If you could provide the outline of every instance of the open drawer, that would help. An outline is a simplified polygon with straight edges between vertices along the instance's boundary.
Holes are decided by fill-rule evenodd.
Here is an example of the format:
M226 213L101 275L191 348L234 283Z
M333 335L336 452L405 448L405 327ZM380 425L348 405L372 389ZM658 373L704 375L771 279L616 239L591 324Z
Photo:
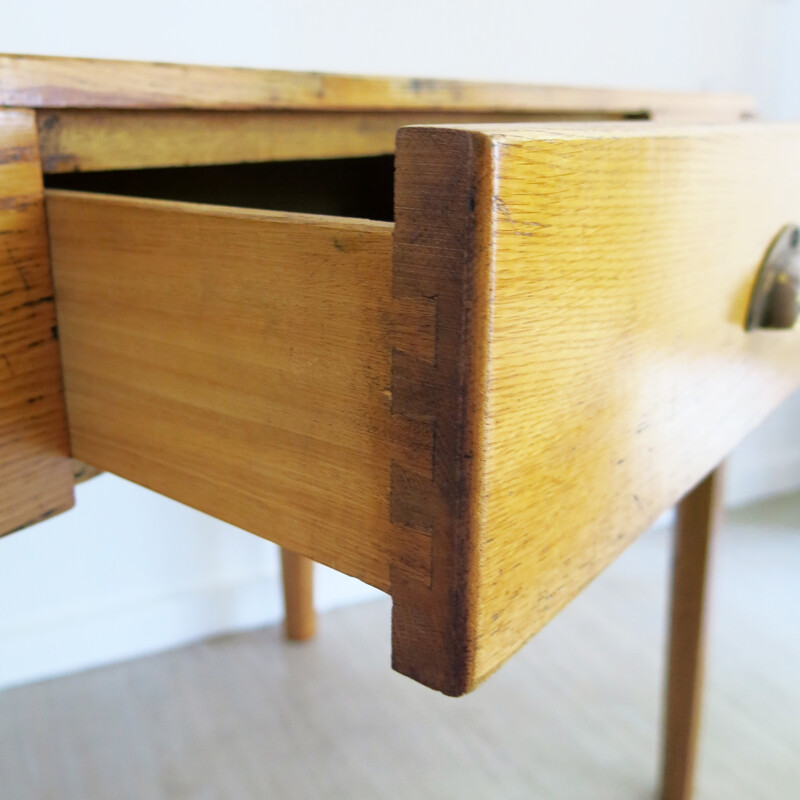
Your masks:
M659 515L703 477L754 426L800 383L800 331L744 330L749 300L763 255L782 225L800 219L800 127L751 125L673 128L645 122L508 126L424 126L401 129L397 139L394 223L52 190L46 200L69 428L75 457L144 485L372 584L392 595L394 668L450 695L469 691L526 641Z

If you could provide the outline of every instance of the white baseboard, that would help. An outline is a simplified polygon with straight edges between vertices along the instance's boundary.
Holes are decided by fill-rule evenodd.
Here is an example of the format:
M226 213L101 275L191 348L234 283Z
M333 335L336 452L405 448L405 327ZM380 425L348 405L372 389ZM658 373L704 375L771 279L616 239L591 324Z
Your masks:
M751 452L741 458L734 454L730 460L726 476L726 506L737 507L778 495L800 490L800 450L794 448L781 451L760 450L757 455Z
M172 649L215 636L278 623L284 618L280 579L275 576L253 578L233 585L200 587L166 596L154 597L116 608L93 608L90 612L0 633L0 689L55 677ZM369 599L378 593L371 587L316 565L315 586L323 602L317 606L320 611Z

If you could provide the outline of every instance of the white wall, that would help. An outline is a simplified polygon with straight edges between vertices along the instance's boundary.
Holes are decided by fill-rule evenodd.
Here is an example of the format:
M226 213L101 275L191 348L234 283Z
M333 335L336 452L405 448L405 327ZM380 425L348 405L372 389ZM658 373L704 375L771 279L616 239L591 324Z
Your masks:
M774 0L581 0L574 2L404 0L337 3L320 0L284 3L249 0L113 3L91 0L3 1L0 51L314 70L672 89L742 90L755 93L766 116L800 117L800 58L795 43L800 24L799 3ZM278 620L281 613L276 550L270 544L111 476L103 476L77 488L77 510L0 541L0 687L28 681L171 647L208 635ZM731 467L732 500L740 501L800 485L800 396L739 450ZM318 596L322 608L370 596L373 589L321 569Z
M76 509L0 541L0 687L11 685L173 647L205 636L279 621L283 617L277 548L268 542L111 475L103 475L77 487ZM323 609L358 600L375 590L330 570L317 567L317 589Z

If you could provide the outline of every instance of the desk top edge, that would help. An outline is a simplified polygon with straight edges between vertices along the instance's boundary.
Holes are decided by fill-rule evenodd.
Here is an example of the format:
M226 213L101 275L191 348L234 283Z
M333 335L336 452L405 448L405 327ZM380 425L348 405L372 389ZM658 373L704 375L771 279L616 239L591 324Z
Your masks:
M683 114L689 117L708 113L730 117L748 117L754 112L753 99L746 94L626 90L415 78L362 76L228 67L4 54L0 55L0 106L37 108L263 110L395 111L402 110L446 111L558 112L583 111L657 116Z

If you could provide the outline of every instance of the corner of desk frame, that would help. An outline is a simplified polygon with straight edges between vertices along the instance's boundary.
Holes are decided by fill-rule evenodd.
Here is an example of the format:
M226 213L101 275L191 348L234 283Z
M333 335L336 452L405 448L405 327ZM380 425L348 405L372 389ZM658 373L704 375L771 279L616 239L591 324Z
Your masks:
M0 108L0 537L66 511L74 505L73 469L69 454L69 439L60 361L54 292L51 274L42 176L35 111L23 108Z

